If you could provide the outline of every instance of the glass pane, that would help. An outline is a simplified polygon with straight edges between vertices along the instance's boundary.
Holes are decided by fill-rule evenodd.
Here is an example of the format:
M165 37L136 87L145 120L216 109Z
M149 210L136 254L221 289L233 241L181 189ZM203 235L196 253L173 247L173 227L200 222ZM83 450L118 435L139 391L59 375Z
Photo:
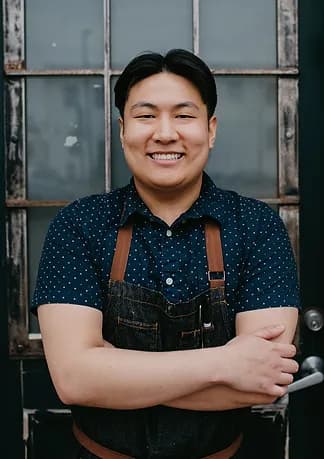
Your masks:
M28 195L29 199L58 199L71 200L87 194L102 192L104 188L104 172L105 168L104 149L104 83L102 77L61 77L41 78L35 77L27 80L27 163Z
M262 198L267 197L277 197L277 124L276 79L272 77L218 77L216 81L219 97L216 112L218 123L216 141L207 166L207 171L219 187L232 189L245 195Z
M147 51L164 52L171 48L181 48L192 49L192 0L136 0L111 0L111 64L113 68L122 68L127 64L129 60L142 51Z
M57 0L53 1L47 0L25 0L26 9L25 14L26 46L26 60L28 69L41 69L104 68L104 33L103 0Z
M276 0L246 0L242 3L235 0L202 0L200 4L200 56L213 68L261 68L276 67Z
M119 133L119 122L118 124L119 113L118 109L114 105L114 93L113 89L118 77L113 77L111 81L111 89L112 112L111 135L111 173L112 189L118 188L124 186L129 182L131 175L124 158L124 155L120 140Z
M44 241L50 221L55 217L59 210L59 208L32 208L28 209L28 263L29 285L29 302L31 302L35 287L38 268L38 266ZM39 327L37 319L33 314L29 314L29 333L39 333Z

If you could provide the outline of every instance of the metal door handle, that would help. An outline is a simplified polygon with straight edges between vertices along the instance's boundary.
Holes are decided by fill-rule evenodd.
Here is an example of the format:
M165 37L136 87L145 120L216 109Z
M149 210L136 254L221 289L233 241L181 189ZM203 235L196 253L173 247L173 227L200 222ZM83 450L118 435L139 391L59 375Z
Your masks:
M292 383L288 386L287 392L290 393L318 384L324 381L324 377L323 373L319 372L315 372L312 374L304 377Z
M321 383L324 381L324 362L322 358L317 356L308 356L303 362L301 366L301 372L307 375L292 383L288 387L287 392L290 393Z
M323 329L324 325L324 318L323 311L317 308L308 308L304 313L304 321L308 329L314 332L317 332Z

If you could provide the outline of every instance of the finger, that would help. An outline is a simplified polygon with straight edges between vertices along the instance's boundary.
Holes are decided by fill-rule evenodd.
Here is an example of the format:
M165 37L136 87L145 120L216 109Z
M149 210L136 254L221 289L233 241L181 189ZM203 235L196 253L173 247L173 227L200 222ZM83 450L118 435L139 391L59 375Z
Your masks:
M278 384L282 386L287 386L293 382L294 380L294 378L292 374L286 373L281 373L277 381L277 385Z
M299 367L298 363L294 360L284 358L286 359L282 359L282 369L281 367L282 372L291 373L291 374L296 373L298 372L299 368Z
M293 344L273 343L274 346L273 349L277 350L281 356L282 357L292 358L293 357L296 355L296 348Z
M284 332L285 328L285 326L281 324L274 324L262 328L257 330L253 333L253 335L264 339L269 340L279 336L280 335Z
M273 396L277 398L281 397L285 395L287 391L287 386L285 385L273 385L275 386L271 387L268 393L271 396Z
M287 393L288 389L288 385L283 385L278 387L280 387L281 394L280 397L282 397Z

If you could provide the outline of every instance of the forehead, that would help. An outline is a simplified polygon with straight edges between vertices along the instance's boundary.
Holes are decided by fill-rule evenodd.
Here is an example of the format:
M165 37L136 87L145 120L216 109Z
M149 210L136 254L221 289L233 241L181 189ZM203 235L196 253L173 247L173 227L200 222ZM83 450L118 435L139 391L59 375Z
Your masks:
M198 90L194 84L189 80L176 74L168 72L162 72L145 78L137 83L130 89L126 105L132 105L139 102L149 102L158 105L166 103L175 105L185 101L191 101L196 104L205 105Z

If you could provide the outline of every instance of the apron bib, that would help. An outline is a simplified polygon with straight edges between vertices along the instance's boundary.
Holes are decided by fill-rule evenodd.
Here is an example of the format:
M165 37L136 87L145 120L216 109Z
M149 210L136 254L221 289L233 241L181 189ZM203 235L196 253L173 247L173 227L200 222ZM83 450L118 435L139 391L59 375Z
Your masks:
M231 317L225 298L225 273L224 269L219 226L213 222L206 222L205 227L206 249L207 254L209 289L187 302L171 303L159 292L125 282L124 278L132 236L132 225L121 228L118 233L115 253L110 276L107 305L103 313L103 338L117 347L127 349L157 352L194 349L205 347L221 346L234 337L234 317ZM194 411L161 406L132 410L117 410L80 407L72 407L73 418L82 431L92 439L110 449L141 459L157 459L178 458L196 459L223 449L232 443L242 430L246 409L219 411ZM87 459L96 459L94 455L85 451L80 457Z

